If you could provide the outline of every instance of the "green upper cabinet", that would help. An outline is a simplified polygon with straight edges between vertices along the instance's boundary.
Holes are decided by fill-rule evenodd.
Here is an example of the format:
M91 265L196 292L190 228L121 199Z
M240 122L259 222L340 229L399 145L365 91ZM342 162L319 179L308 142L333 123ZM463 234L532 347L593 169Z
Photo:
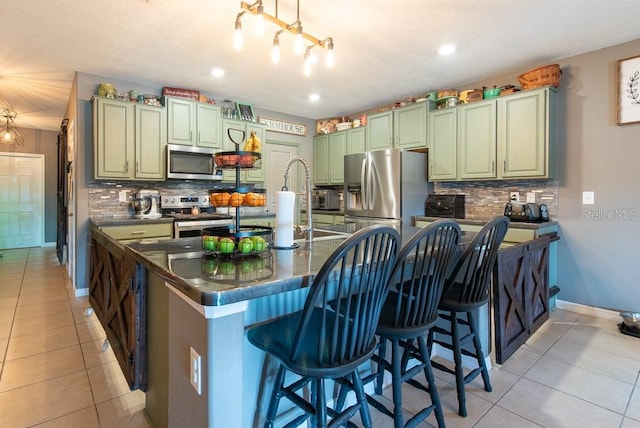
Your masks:
M484 101L466 104L457 108L457 116L458 125L457 136L458 158L458 176L462 179L485 179L496 178L496 99L492 99Z
M197 120L195 102L187 100L168 97L165 97L168 119L168 144L195 145L195 138L194 131L196 128Z
M474 102L455 107L429 112L428 140L429 154L429 179L434 181L478 180L493 179L521 179L554 178L556 171L556 136L557 92L553 87L544 87L502 96L495 99Z
M394 110L394 146L405 149L422 148L426 148L427 136L427 102L422 102Z
M313 179L315 184L328 184L329 180L328 163L328 159L329 135L322 135L314 138L313 174Z
M428 175L430 181L449 181L457 179L457 110L452 108L429 112L428 118L429 122L428 131L428 163L429 161Z
M265 132L266 126L260 123L229 119L222 119L222 132L223 138L222 151L243 151L246 143L252 131L255 131L256 135L260 140L262 144L261 152L263 152L265 141ZM263 159L261 161L260 168L250 169L241 169L241 182L264 182L265 178ZM224 170L223 181L236 181L236 173L235 169ZM233 143L238 143L238 147ZM232 136L234 141L230 140ZM244 134L244 139L241 139Z
M393 112L392 110L369 116L366 128L366 134L367 150L371 151L389 148L393 147Z
M554 178L556 173L556 158L555 154L556 132L557 91L553 88L547 88L525 91L500 99L498 107L499 113L498 139L501 151L501 175L505 178Z
M166 110L162 108L140 104L135 104L135 178L140 179L164 179L166 164L164 161L165 149L167 143L166 132Z
M98 97L92 98L93 106L94 173L96 179L160 180L165 180L164 154L166 143L166 112L164 108Z
M346 131L346 150L345 154L362 153L366 151L366 127L358 127Z
M221 115L219 106L177 98L169 97L165 97L168 117L168 141L170 144L195 145L207 147L220 148L221 144L220 125Z
M427 142L427 111L429 104L425 102L410 105L370 116L367 122L367 133L366 137L367 145L367 150L371 151L395 147L407 149L422 148L426 148Z
M346 152L346 146L347 132L343 132L329 135L329 147L328 160L329 184L344 184L344 156Z
M205 147L220 148L221 146L221 108L218 106L205 103L196 103L197 113L197 136L196 145Z
M320 185L343 184L344 180L344 156L346 152L347 140L347 130L326 135L319 136L314 138L314 164L313 173L314 183Z

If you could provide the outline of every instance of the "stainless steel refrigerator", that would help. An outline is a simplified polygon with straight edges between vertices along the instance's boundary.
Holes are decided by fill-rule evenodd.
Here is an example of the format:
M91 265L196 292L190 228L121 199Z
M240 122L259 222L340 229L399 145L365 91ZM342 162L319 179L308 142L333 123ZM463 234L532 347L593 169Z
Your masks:
M345 183L344 187L345 209L345 222L380 222L391 223L395 225L412 225L412 215L424 215L424 202L426 198L432 191L433 187L431 183L427 182L426 169L427 161L425 153L405 151L395 148L344 156Z

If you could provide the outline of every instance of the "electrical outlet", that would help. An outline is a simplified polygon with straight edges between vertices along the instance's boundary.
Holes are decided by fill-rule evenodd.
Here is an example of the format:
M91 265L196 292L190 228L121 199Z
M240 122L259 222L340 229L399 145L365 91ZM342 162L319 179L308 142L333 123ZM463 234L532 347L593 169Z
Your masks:
M593 205L595 202L595 196L593 191L584 191L583 194L582 203L584 204Z
M190 382L199 395L203 394L202 393L202 372L202 360L200 355L190 346Z
M119 202L127 202L127 194L128 190L123 190L119 191Z
M536 201L536 196L534 192L527 192L526 197L527 203L535 203Z
M510 200L516 200L514 201L519 202L520 200L520 196L519 192L510 192Z

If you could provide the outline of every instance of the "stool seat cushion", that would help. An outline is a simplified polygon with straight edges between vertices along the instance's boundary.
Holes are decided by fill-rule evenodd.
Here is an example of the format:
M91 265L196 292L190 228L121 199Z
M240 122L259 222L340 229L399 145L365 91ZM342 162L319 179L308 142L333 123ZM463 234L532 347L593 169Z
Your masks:
M247 333L248 340L255 346L267 352L276 358L290 370L302 376L316 378L336 378L345 376L353 371L361 364L369 359L375 350L376 343L375 338L371 342L368 352L349 362L343 361L337 366L330 363L327 359L328 354L319 354L319 348L320 344L316 337L309 335L304 335L300 346L301 350L298 358L294 361L290 357L294 343L295 334L300 320L301 312L297 312L260 326L254 327ZM332 313L319 309L314 309L307 327L313 331L321 325L323 316ZM318 355L323 355L319 362ZM333 321L328 323L332 325Z

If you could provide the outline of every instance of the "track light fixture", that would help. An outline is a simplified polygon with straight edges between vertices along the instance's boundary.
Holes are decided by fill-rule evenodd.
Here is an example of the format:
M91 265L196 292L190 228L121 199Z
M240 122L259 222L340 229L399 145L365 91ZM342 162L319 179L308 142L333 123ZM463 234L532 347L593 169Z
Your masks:
M334 44L331 36L321 40L303 31L303 27L299 17L300 6L297 0L297 15L296 19L293 23L289 24L283 21L278 18L278 0L276 0L275 11L275 17L269 14L264 12L263 0L257 0L252 5L242 0L240 6L242 11L237 15L235 23L234 46L237 50L242 49L243 44L242 35L242 26L241 19L244 13L249 12L257 17L256 24L256 34L260 35L264 33L264 22L267 20L281 29L276 31L274 36L271 55L272 62L278 63L280 59L280 41L279 36L284 31L291 33L295 36L294 46L296 54L300 55L305 54L305 64L304 69L306 75L307 69L311 72L311 61L307 67L307 60L310 48L305 49L304 45L305 40L311 43L310 47L317 46L327 50L326 55L326 63L327 67L333 67L335 62L334 53Z

